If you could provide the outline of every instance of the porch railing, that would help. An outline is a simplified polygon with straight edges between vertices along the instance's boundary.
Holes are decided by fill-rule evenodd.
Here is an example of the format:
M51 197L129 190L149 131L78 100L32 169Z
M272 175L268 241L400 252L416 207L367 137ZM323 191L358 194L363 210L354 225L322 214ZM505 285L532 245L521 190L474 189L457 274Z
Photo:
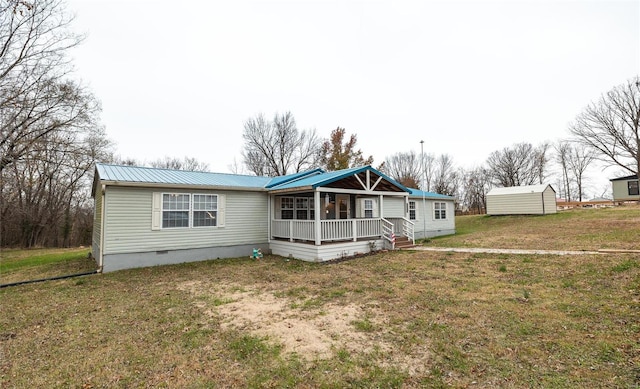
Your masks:
M291 240L305 240L314 241L315 239L314 221L306 220L272 220L272 236L279 238L287 238Z
M411 242L415 244L415 233L414 231L415 223L408 219L404 218L387 218L394 226L394 230L397 235L408 237L411 241Z
M395 242L394 223L386 219L382 219L382 227L384 243L385 247L394 251L395 247Z
M351 240L355 241L362 238L374 238L379 237L383 234L382 223L383 219L377 218L368 218L364 219L326 220L320 220L320 241L338 241ZM272 221L271 235L275 238L283 238L291 240L314 241L316 237L315 230L315 222L311 220L287 220L277 219Z

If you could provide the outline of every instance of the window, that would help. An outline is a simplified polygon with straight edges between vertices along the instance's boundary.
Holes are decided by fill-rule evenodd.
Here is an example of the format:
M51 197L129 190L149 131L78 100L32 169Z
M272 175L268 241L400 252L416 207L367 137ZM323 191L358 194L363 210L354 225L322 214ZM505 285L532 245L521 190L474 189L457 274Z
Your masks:
M414 201L409 201L409 219L412 220L416 220L416 202Z
M628 181L628 194L631 195L638 195L640 194L639 189L639 181Z
M309 218L308 211L309 206L308 208L309 199L307 198L300 198L300 197L295 199L296 207L296 219L302 220L306 220Z
M154 209L159 215L157 220L153 215L152 219L157 221L152 221L152 229L169 228L211 227L220 226L224 224L220 217L220 196L216 195L208 194L168 193L158 193L154 195ZM155 199L156 195L158 196L158 200Z
M371 199L364 199L364 217L367 218L373 218L373 200Z
M434 205L434 218L437 220L441 220L446 219L446 203L442 202L435 202Z
M292 197L281 197L281 219L293 219L294 217L294 198Z
M163 194L162 209L162 228L184 228L189 227L190 194Z
M200 227L217 226L217 195L193 194L193 227Z

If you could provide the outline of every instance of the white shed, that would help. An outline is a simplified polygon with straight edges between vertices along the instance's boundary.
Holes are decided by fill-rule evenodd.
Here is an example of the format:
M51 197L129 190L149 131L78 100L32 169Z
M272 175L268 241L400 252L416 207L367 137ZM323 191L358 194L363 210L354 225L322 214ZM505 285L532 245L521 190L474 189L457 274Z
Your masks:
M540 184L540 185L494 188L489 191L486 196L486 209L488 215L513 215L520 214L541 215L557 213L556 198L556 193L552 186L547 184Z

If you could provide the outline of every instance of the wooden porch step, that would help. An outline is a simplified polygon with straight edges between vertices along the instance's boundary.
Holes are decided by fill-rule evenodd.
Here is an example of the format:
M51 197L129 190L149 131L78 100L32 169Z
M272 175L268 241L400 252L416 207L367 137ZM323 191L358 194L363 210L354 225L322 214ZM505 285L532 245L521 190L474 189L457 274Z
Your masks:
M412 248L417 246L411 242L408 237L401 236L395 238L395 248L398 249L407 249Z

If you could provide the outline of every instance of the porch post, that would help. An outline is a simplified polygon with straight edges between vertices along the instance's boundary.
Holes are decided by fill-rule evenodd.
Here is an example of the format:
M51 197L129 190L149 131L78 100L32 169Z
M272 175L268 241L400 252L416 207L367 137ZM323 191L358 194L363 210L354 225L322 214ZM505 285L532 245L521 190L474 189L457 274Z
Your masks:
M324 212L324 208L321 206L320 195L320 191L316 190L314 193L314 210L315 208L314 217L314 225L315 245L317 246L321 245L321 212Z
M353 241L356 242L357 240L358 235L356 234L358 233L357 228L357 222L356 224L357 219L351 219L352 225L352 231Z
M379 210L378 214L380 218L383 218L384 216L384 212L383 214L384 208L383 201L384 197L383 195L379 195Z

